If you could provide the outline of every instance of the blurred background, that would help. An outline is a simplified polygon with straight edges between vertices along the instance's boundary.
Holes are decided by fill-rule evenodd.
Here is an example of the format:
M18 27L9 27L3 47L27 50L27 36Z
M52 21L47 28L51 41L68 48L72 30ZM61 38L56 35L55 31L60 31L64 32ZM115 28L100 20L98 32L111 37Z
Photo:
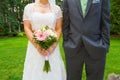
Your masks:
M29 3L34 2L34 0L0 0L0 80L21 80L22 78L23 69L25 56L26 54L27 45L27 41L28 41L25 35L24 31L22 18L23 14L23 12L25 5ZM109 52L107 56L106 66L105 73L105 78L103 79L107 80L107 78L108 74L113 73L120 74L120 37L120 0L110 0L111 4L111 32L110 30L111 36L111 44ZM61 55L65 63L65 61L64 52L62 48L62 36L59 42L60 43L60 47ZM60 0L56 0L56 2L62 9L62 3L64 3ZM85 80L85 69L83 72L83 80Z

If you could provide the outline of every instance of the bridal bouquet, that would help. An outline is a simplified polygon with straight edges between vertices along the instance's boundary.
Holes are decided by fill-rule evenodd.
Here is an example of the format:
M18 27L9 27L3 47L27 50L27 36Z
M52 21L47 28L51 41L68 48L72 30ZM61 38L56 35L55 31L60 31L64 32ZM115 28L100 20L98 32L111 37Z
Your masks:
M50 48L50 46L52 46L54 42L58 41L57 40L57 36L55 30L52 29L47 26L43 27L41 27L41 28L35 31L34 30L33 37L33 38L36 44L37 43L39 45L41 49L46 50ZM49 60L49 56L45 56L45 61L43 69L43 71L48 73L51 69L50 66Z

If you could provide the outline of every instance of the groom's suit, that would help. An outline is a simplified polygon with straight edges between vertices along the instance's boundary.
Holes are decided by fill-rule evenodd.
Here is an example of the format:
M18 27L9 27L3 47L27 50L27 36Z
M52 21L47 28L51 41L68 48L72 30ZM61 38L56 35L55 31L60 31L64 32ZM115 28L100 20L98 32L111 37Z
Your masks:
M109 0L88 0L88 1L85 13L83 16L83 14L80 0L64 0L63 13L63 45L66 57L67 67L68 80L81 80L77 75L81 76L82 67L83 63L85 63L87 78L87 80L102 80L104 71L105 61L105 57L109 47L110 28L110 5ZM98 75L99 73L99 77ZM96 71L97 70L99 71Z

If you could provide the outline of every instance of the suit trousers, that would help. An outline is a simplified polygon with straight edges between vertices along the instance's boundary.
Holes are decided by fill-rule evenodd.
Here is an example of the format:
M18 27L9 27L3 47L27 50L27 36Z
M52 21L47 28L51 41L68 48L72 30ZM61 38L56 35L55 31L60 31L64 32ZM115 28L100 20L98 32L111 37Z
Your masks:
M87 80L103 80L104 74L105 62L106 56L102 57L104 58L98 59L92 59L90 55L88 53L83 45L80 47L80 51L77 53L75 53L75 55L71 57L70 57L66 55L66 61L67 75L67 80L82 80L82 77L83 65L85 65L86 79Z

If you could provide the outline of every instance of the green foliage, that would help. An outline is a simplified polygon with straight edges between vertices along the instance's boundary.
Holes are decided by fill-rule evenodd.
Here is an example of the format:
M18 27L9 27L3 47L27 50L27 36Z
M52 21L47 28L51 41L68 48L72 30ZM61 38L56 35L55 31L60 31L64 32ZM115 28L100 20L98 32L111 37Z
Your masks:
M53 43L57 41L55 37L52 36L50 37L51 39L44 41L40 41L42 42L37 41L37 42L41 48L46 50L50 48L51 45L53 45Z
M25 36L25 32L19 32L18 31L17 36L21 37Z
M111 0L111 24L112 22L111 30L111 34L116 34L120 35L120 0Z
M62 2L64 1L60 0L56 0L57 5L59 5L62 9Z
M15 37L19 36L17 37L21 37L25 36L25 32L20 32L14 31L16 32L0 32L0 36L2 37L3 36Z
M16 37L17 36L17 32L16 31L14 32L8 32L9 37L10 36L12 36Z
M23 27L22 20L23 13L24 7L25 5L31 2L33 2L33 0L3 0L1 1L0 2L0 32L4 33L2 34L7 34L9 32L14 32L18 31L19 27L22 27L23 29L22 25ZM22 28L21 30L23 30Z

